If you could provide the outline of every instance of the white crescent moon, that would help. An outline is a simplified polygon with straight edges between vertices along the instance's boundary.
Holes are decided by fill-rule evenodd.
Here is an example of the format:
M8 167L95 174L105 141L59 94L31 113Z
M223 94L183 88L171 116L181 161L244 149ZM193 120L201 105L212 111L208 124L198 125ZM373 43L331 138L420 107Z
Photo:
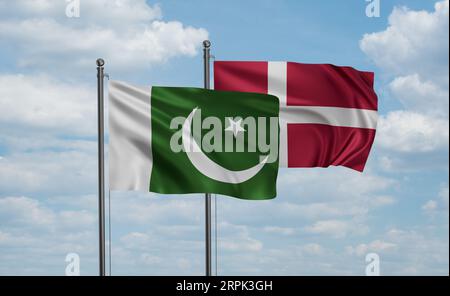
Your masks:
M189 115L183 124L182 131L182 140L184 149L190 161L196 169L204 175L210 178L220 182L236 184L244 182L255 176L263 167L267 161L268 156L263 159L260 163L248 169L237 171L230 170L223 167L214 162L202 152L195 139L191 135L191 128L192 120L198 108L195 108Z

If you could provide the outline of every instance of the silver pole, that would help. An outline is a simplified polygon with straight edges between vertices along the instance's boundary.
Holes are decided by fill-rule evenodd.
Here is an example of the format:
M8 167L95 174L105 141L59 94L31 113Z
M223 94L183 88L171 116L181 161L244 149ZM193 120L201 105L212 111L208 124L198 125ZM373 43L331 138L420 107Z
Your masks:
M105 270L105 183L104 160L104 66L105 62L102 58L96 59L97 71L98 117L98 176L99 180L98 185L99 198L98 202L99 224L99 276L106 276Z
M212 276L212 262L211 258L212 250L211 219L211 194L206 192L205 197L205 252L206 276ZM204 56L203 54L204 64L204 89L210 89L210 49L211 43L208 39L203 42L203 50Z

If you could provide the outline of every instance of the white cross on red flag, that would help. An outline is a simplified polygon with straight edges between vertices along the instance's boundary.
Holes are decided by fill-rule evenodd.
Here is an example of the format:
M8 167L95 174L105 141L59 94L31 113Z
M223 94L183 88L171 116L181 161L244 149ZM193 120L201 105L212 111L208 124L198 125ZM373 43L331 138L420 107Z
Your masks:
M377 121L378 98L373 88L374 78L374 73L370 72L360 71L350 67L341 67L328 64L307 64L287 62L220 61L215 61L214 66L214 89L220 90L266 93L277 96L280 101L280 167L313 167L344 166L359 171L363 171L369 155L375 136Z

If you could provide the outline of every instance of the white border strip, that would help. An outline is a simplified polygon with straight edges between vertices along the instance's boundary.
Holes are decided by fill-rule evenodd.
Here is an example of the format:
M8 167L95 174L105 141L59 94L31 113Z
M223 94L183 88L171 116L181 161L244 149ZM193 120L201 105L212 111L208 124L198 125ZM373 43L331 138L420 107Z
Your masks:
M109 81L109 180L110 190L138 190L148 192L149 190L152 165L151 138L151 87L140 87L117 81Z

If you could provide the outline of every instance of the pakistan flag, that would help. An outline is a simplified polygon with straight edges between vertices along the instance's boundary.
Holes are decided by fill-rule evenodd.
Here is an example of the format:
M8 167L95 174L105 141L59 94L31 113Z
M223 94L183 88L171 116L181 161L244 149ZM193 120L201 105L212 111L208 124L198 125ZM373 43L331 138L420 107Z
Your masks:
M140 87L117 81L109 81L109 180L111 190L134 190L149 191L166 194L207 193L217 193L245 199L268 199L276 197L276 180L278 171L279 127L278 119L279 105L277 97L271 95L251 93L216 91L197 88L173 87Z

